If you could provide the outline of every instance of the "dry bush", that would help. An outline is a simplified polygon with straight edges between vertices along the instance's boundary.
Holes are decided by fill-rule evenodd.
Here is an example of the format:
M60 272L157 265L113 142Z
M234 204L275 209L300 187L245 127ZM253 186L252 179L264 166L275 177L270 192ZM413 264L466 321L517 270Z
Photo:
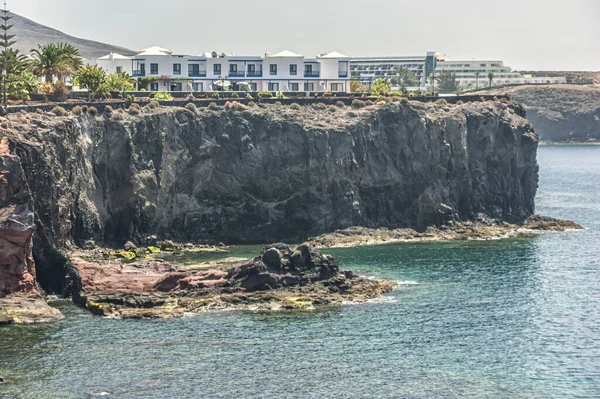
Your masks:
M64 116L68 115L68 111L66 111L63 107L59 106L55 106L51 111L53 113L57 116Z

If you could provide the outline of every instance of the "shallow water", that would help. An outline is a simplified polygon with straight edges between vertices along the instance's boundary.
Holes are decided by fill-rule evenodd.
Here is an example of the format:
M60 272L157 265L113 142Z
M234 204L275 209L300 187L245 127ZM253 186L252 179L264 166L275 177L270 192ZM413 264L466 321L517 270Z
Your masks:
M13 326L0 330L0 372L10 383L0 386L0 398L87 398L89 392L110 391L110 398L454 398L600 398L600 147L540 147L540 186L537 202L538 211L547 215L575 220L592 228L584 231L544 234L535 238L462 243L418 244L332 250L344 268L354 269L365 275L402 281L402 286L383 299L368 304L302 313L268 313L230 312L207 314L176 320L141 321L100 319L63 301L57 303L68 317L65 322L38 326Z

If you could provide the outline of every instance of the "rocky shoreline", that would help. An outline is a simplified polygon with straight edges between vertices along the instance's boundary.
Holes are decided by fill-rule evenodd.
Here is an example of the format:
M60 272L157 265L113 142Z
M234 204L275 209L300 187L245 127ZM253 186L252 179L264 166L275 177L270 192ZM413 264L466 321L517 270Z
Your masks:
M318 248L341 248L365 246L372 246L386 244L472 240L489 240L516 237L530 237L544 231L560 231L585 229L585 227L571 221L557 219L537 214L533 214L521 224L512 224L480 216L476 221L456 222L438 227L429 227L426 231L421 233L409 228L396 229L355 227L339 230L313 238L307 242Z

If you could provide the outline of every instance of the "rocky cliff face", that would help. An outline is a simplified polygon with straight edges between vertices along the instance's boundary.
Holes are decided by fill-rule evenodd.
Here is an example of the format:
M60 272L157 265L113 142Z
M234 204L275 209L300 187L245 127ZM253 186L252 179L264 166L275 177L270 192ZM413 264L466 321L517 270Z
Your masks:
M371 227L410 227L420 230L454 220L469 220L480 214L517 223L533 213L538 171L536 160L537 137L528 121L515 113L511 107L496 101L442 107L431 104L397 103L354 110L331 107L319 111L307 106L297 110L282 106L253 107L248 110L201 110L196 113L180 108L163 108L133 116L120 111L100 116L58 117L30 114L11 119L10 129L3 131L10 156L22 170L25 181L17 187L29 186L30 194L19 213L34 208L36 225L34 253L42 285L60 292L62 272L55 272L67 262L56 249L76 245L121 245L127 240L142 242L150 234L180 240L211 238L233 242L299 241L313 235L355 225Z
M539 136L541 140L555 142L600 142L600 87L565 85L556 85L541 87L529 87L525 86L497 91L503 94L507 91L511 98L523 104L527 110L527 115Z

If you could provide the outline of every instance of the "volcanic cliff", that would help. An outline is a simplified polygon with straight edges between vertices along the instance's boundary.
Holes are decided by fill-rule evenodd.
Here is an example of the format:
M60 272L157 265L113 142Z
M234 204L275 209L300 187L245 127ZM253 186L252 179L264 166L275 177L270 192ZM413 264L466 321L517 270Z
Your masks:
M61 250L68 247L119 246L129 240L139 243L150 235L182 241L210 238L234 243L253 242L300 241L318 234L352 226L379 227L409 227L422 231L429 226L474 219L479 215L517 223L533 214L538 172L536 153L538 138L518 107L494 101L451 105L442 105L398 102L355 109L348 107L291 107L276 105L192 111L176 107L146 108L140 113L120 110L95 116L86 113L61 117L50 114L21 113L3 122L0 183L0 247L9 247L14 255L0 256L0 288L4 291L29 289L34 272L30 255L32 246L39 282L49 292L64 292L68 262Z

